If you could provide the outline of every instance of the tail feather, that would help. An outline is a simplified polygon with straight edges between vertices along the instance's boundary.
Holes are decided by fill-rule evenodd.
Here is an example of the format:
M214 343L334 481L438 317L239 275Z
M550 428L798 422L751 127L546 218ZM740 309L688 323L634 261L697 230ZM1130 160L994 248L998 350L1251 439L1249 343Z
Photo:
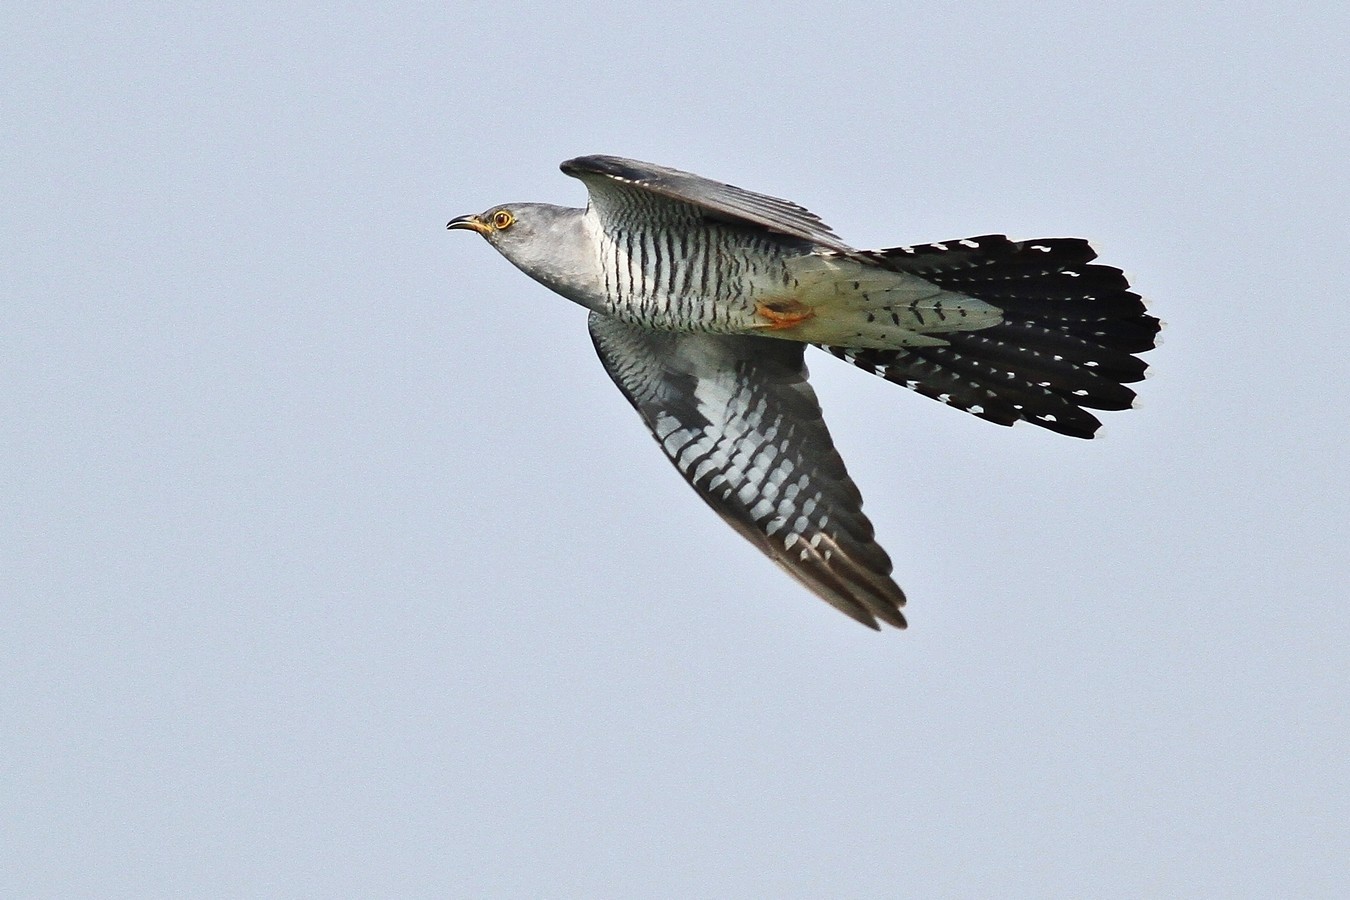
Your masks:
M1141 380L1148 365L1134 355L1153 349L1160 326L1118 268L1090 264L1097 254L1081 239L1044 239L1014 242L999 234L862 254L878 266L917 275L942 288L982 300L1002 310L1002 321L987 328L942 334L946 345L877 350L827 346L828 351L880 376L988 420L1007 425L1022 420L1071 436L1091 437L1101 423L1085 409L1117 410L1131 407L1136 393L1126 385Z
M1125 319L1076 323L1065 321L1060 322L1042 321L1009 317L1007 321L1042 327L1057 331L1068 337L1096 347L1114 348L1129 354L1142 353L1154 349L1161 324L1157 318L1149 315L1141 315Z
M1154 349L1160 324L1156 318L1145 315L1129 319L1087 323L1020 319L1011 316L985 332L1004 334L1031 345L1061 353L1084 362L1096 362L1100 368L1113 365L1122 371L1122 380L1140 380L1148 364L1132 355ZM1124 378L1125 371L1137 371L1137 378Z
M986 364L997 380L1014 382L1020 378L1040 387L1056 390L1071 398L1080 405L1098 409L1115 410L1130 408L1136 393L1124 384L1124 380L1103 374L1099 365L1089 366L1080 359L1040 347L1034 343L1008 337L1003 333L971 332L948 344L951 350ZM1128 361L1140 362L1133 357L1125 356ZM1092 354L1094 360L1102 354Z
M1022 417L1011 403L991 394L982 383L964 376L939 362L914 355L910 350L885 350L824 347L828 352L868 372L921 394L1000 425L1012 425Z

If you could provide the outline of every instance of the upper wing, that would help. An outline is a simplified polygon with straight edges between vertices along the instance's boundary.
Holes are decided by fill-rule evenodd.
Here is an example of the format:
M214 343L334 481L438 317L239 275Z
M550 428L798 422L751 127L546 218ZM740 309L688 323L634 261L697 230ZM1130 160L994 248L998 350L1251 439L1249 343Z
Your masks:
M588 321L593 342L608 373L646 422L659 444L699 495L733 527L819 596L851 617L876 629L878 619L903 629L904 594L890 577L892 562L875 540L872 525L861 511L862 500L830 438L803 364L803 344L756 337L653 332L592 312Z
M679 216L691 209L702 213L705 218L757 227L805 240L841 253L853 253L819 217L795 203L761 194L674 169L619 157L595 155L575 158L560 164L561 171L585 182L595 205L605 214L633 205L634 194L640 194L650 210L652 200L664 201L673 215Z

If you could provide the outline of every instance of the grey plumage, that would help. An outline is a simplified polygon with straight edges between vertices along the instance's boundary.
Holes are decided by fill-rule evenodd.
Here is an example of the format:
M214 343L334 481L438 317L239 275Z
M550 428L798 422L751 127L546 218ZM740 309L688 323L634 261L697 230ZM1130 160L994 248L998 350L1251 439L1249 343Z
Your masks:
M904 594L889 576L892 561L875 541L873 527L861 510L862 498L834 447L803 364L804 345L752 336L691 334L652 331L592 312L588 322L595 347L608 373L636 409L681 474L724 520L830 604L865 624L874 625L876 619L904 628Z
M798 205L664 167L614 157L590 156L564 162L561 170L584 181L591 198L585 210L530 203L509 204L451 221L449 227L476 230L530 277L591 310L589 328L601 362L686 480L728 523L826 601L872 628L880 621L904 628L904 594L890 577L892 566L861 510L862 501L830 439L803 363L805 344L814 344L873 373L1001 425L1024 420L1071 436L1090 437L1100 423L1087 409L1127 409L1146 366L1134 355L1152 348L1159 327L1117 269L1096 265L1088 243L1074 238L1016 242L997 235L880 251L859 251L845 244L818 217Z

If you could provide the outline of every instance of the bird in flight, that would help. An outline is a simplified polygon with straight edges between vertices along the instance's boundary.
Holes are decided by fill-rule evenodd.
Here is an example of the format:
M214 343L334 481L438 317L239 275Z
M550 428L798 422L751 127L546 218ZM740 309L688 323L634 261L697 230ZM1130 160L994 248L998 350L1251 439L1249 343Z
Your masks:
M1153 348L1160 327L1118 269L1092 263L1096 254L1083 239L1059 238L1016 241L995 234L884 250L855 250L808 210L792 203L663 166L595 154L565 161L560 170L584 182L590 197L585 209L516 202L450 220L447 228L473 230L518 268L553 291L589 309L589 331L602 364L684 478L728 524L826 602L873 629L881 622L903 629L905 598L824 422L803 360L809 344L869 372L1001 426L1023 421L1069 436L1090 439L1101 423L1089 410L1129 409L1147 366L1137 355Z

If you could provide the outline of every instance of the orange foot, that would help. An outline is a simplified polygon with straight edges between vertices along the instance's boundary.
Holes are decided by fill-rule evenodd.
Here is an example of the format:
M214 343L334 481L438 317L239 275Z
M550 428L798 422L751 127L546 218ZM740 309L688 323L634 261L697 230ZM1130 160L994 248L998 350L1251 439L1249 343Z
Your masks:
M783 330L792 328L813 317L816 313L811 307L794 298L774 298L756 302L756 312L765 321L761 327L771 330Z

